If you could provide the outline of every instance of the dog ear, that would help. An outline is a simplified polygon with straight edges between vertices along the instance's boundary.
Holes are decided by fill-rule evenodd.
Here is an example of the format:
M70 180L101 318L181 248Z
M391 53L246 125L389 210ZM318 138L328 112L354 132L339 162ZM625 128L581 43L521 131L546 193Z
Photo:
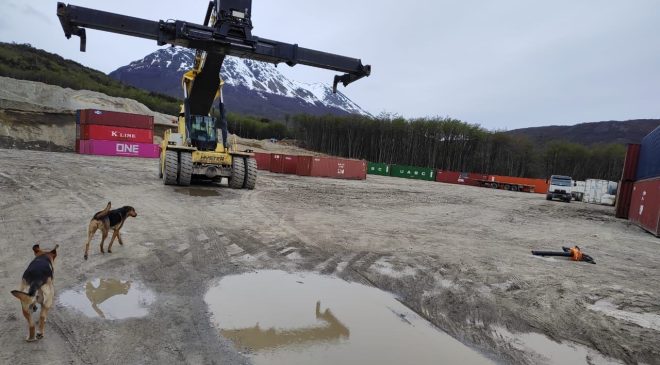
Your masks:
M57 256L57 252L55 251L59 248L59 244L56 244L54 248L50 251L50 254L52 254L54 258L55 257Z
M38 255L40 251L41 251L40 246L39 244L34 244L32 248L35 255Z

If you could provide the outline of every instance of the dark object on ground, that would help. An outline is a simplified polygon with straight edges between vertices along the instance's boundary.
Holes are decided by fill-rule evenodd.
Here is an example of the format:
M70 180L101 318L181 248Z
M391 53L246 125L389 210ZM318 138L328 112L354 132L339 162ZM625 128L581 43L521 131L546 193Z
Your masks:
M582 261L594 264L597 264L592 257L581 252L580 247L576 246L572 248L562 247L563 252L549 251L538 251L532 250L532 254L538 256L555 256L568 257L572 259L570 260L577 261Z

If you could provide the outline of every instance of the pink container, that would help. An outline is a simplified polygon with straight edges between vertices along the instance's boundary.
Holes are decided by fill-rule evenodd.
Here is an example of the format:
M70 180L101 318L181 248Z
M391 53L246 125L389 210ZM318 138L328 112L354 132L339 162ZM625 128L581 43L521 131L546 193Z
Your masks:
M80 140L80 153L85 154L111 156L130 157L153 158L159 158L160 152L160 146L156 144L138 143L122 141L83 140Z

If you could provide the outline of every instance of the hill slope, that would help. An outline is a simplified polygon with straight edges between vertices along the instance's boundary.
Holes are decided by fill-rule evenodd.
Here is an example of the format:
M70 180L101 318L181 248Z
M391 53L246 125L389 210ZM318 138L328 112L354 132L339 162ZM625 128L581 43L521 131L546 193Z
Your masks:
M17 79L41 82L75 90L88 90L100 92L110 96L127 98L135 100L144 104L152 110L168 114L177 114L179 109L179 103L175 98L150 92L120 83L101 72L84 66L71 60L67 60L58 55L34 48L29 45L4 43L0 42L0 76Z
M634 143L640 143L641 139L660 125L660 119L638 119L640 120L618 121L608 121L587 123L583 123L571 126L547 126L518 129L507 132L510 135L520 135L528 137L536 144L544 144L550 141L557 140L567 141L584 145L604 144L613 143L619 144Z

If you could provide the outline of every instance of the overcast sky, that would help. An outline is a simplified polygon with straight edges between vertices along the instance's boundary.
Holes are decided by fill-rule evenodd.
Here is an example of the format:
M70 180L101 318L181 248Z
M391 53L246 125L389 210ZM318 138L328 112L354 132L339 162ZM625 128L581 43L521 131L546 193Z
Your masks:
M409 117L448 116L494 129L512 129L530 126L641 118L660 118L660 0L562 0L542 1L520 0L332 0L253 0L254 35L357 58L374 67L372 76L350 85L341 91L371 113L390 112ZM79 53L79 39L66 40L56 16L56 0L2 0L3 10L0 16L0 41L27 43L108 73L157 49L156 42L91 30L87 31L87 53ZM177 19L201 23L208 3L204 0L114 1L75 0L72 4L154 20ZM301 66L280 68L290 78L301 81L331 83L333 72Z

